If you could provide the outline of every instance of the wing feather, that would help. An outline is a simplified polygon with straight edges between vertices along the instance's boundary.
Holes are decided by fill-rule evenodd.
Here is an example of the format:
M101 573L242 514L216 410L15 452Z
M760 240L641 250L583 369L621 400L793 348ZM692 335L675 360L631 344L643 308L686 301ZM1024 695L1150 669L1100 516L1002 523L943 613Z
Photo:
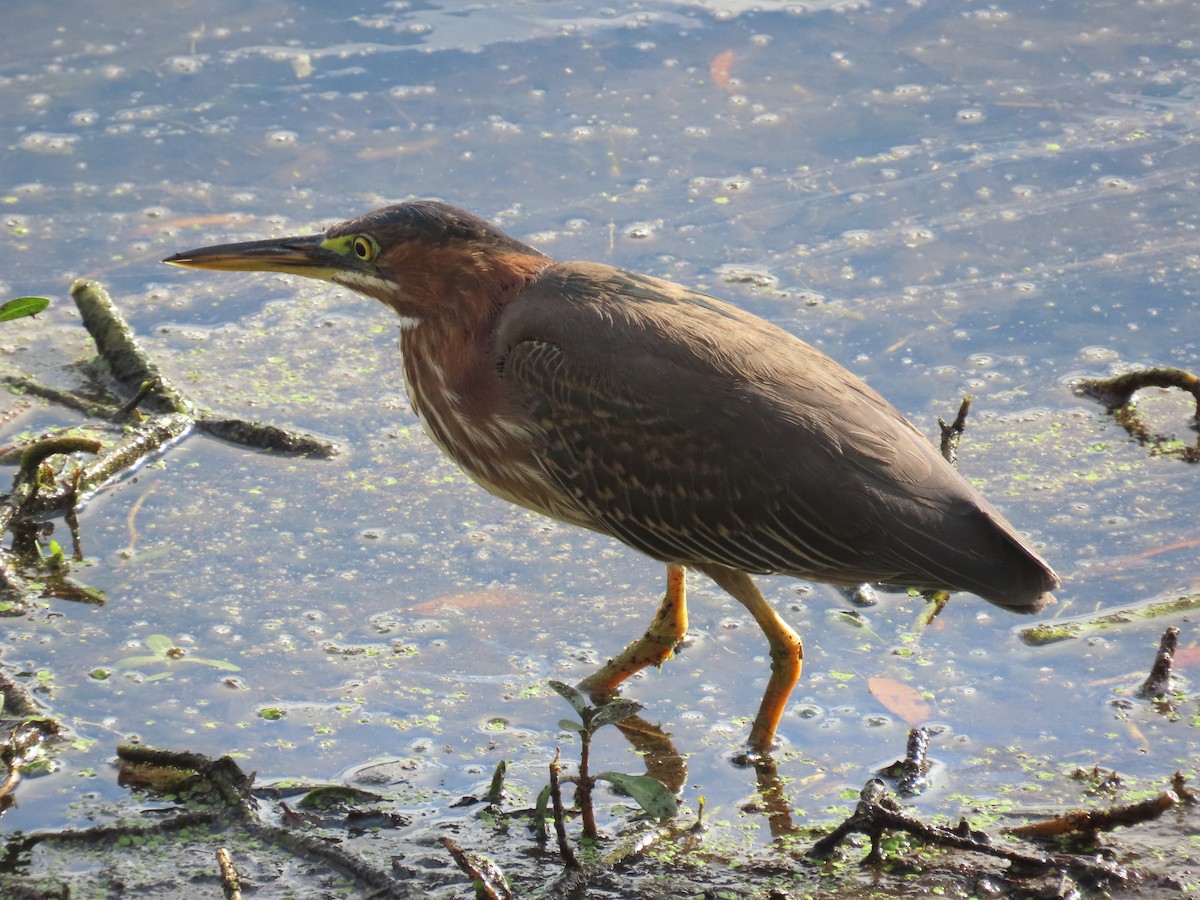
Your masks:
M497 348L502 372L540 437L539 462L588 524L664 561L721 565L753 573L776 572L840 583L884 581L922 588L958 588L1016 608L1037 606L1057 580L1002 519L879 394L825 355L787 333L728 304L672 284L595 264L555 264L504 311Z

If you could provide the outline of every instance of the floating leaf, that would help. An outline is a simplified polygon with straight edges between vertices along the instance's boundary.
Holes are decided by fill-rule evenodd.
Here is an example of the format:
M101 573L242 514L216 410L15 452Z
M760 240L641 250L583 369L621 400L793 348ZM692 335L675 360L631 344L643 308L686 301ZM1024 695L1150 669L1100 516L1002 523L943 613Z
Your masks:
M122 668L135 668L151 664L162 662L164 658L160 655L137 655L123 658L115 662L114 666Z
M228 661L188 655L171 637L159 634L151 634L142 642L152 654L130 656L117 661L114 665L123 668L146 666L157 663L171 665L181 663L189 663L213 667L224 671L237 672L241 671L240 667ZM170 673L166 673L147 680L153 680L163 677L168 677Z
M734 50L726 50L714 57L710 62L710 76L714 85L722 91L729 91L731 87L731 69L736 57Z
M886 709L899 717L908 725L915 726L927 721L932 716L932 707L913 687L889 678L871 677L868 681L869 691Z
M672 792L656 779L647 775L632 775L615 772L605 772L597 775L595 779L609 782L617 791L630 797L644 810L654 818L662 820L674 817L678 809L678 800Z
M408 607L413 612L432 615L447 607L465 611L496 608L511 609L514 605L531 599L531 597L523 594L514 589L505 586L485 590L465 591L448 594L414 604Z
M159 634L152 634L147 637L143 643L151 651L156 654L166 655L175 645L174 640L168 636Z
M1177 649L1174 657L1174 663L1176 667L1194 665L1200 662L1200 647L1194 646Z
M49 306L50 302L47 298L37 297L22 297L0 304L0 322L14 320L19 318L33 316L43 311Z
M239 665L223 660L186 656L173 661L203 665L231 672L241 672Z

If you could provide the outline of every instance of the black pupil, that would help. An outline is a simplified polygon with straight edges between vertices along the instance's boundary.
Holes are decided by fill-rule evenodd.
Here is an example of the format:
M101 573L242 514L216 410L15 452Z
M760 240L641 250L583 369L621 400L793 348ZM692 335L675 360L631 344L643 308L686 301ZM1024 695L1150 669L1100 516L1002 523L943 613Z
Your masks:
M354 247L356 254L361 258L365 259L368 255L368 250L366 242L362 238L355 241Z

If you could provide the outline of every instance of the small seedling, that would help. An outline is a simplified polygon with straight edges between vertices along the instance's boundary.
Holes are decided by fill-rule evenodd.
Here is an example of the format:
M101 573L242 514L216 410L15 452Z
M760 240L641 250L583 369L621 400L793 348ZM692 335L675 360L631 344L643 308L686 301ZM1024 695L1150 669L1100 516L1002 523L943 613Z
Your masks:
M188 663L204 665L232 672L240 671L239 667L232 663L222 660L192 656L167 635L154 634L147 637L142 643L151 653L126 657L113 663L116 668L138 668L149 665L162 664L173 666L180 663ZM173 673L169 670L148 677L144 680L153 681L171 677Z
M678 810L678 800L667 787L651 776L607 771L594 775L590 774L590 756L592 737L598 729L606 725L620 723L637 713L642 707L634 701L618 698L594 708L579 690L562 682L550 681L550 686L572 706L580 720L560 719L559 726L580 736L581 747L578 774L560 779L575 784L575 800L580 812L585 840L594 841L598 837L592 795L595 785L601 781L609 783L616 791L633 799L648 815L661 820L672 818ZM547 807L551 798L552 786L548 784L539 795L537 802L538 823L544 836Z

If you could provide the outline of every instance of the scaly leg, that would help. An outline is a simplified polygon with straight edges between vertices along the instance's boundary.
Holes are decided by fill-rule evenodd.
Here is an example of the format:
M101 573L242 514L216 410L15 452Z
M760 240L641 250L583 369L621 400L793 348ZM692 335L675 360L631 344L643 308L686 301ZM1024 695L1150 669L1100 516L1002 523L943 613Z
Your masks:
M643 636L626 647L624 651L596 672L582 680L577 687L595 699L604 696L611 696L624 680L647 666L659 666L671 656L676 646L685 637L688 621L686 603L685 572L683 565L668 563L667 568L667 585L664 598L651 624Z
M769 752L792 689L800 678L803 655L802 643L798 635L770 606L748 574L742 571L713 564L696 566L748 609L766 636L770 647L771 675L748 739L751 752L765 754Z

